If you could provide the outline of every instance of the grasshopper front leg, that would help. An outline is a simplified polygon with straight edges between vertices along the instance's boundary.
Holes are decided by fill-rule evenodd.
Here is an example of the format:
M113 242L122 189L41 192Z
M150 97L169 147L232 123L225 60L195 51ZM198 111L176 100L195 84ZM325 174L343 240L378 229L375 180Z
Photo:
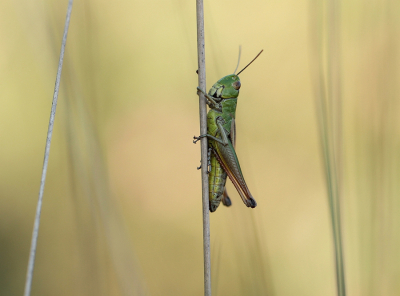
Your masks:
M220 111L218 112L222 112L222 109L219 103L218 103L209 95L204 91L198 87L197 86L197 90L203 93L207 100L207 104L210 108Z

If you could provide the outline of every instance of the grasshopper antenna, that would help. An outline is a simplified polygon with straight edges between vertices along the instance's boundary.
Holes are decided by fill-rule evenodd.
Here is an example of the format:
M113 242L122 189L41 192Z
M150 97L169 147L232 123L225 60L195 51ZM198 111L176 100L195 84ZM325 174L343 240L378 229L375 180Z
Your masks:
M239 47L239 51L238 62L234 72L235 75L235 73L238 68L240 62L241 54L241 44Z
M238 75L242 72L253 62L254 62L254 59L255 61L258 57L263 51L262 49L255 58L248 64L237 74L235 75Z

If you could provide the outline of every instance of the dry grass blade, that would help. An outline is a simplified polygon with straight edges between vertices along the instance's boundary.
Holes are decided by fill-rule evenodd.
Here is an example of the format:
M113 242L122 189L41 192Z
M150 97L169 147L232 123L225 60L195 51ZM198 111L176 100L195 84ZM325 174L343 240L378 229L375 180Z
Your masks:
M56 110L59 91L62 68L64 56L67 37L70 19L72 8L73 0L69 0L62 42L59 61L52 104L47 136L46 143L44 158L41 181L37 206L32 235L31 245L28 266L25 287L24 295L29 296L31 292L32 281L35 259L38 235L43 196L47 170L51 142Z
M322 151L323 153L329 205L333 235L335 255L336 276L337 292L339 296L346 296L341 226L340 203L342 192L341 179L341 160L342 156L341 149L342 130L340 73L340 62L339 9L338 1L332 0L326 8L321 4L312 3L311 8L311 19L313 22L310 27L316 31L312 33L313 56L316 57L314 65L314 79L316 104ZM324 39L324 28L327 27L327 35ZM326 11L327 17L323 18ZM324 24L326 18L328 23ZM322 44L325 40L326 44Z
M204 295L211 296L211 265L210 242L210 230L209 207L208 174L207 176L207 138L203 138L201 141L201 163L202 167L201 171L202 179L202 193L203 215L203 235L204 269ZM205 56L204 25L204 17L203 0L196 0L197 22L197 34L198 56L198 84L200 89L206 90ZM200 136L207 133L207 113L206 100L203 94L199 91L200 132Z

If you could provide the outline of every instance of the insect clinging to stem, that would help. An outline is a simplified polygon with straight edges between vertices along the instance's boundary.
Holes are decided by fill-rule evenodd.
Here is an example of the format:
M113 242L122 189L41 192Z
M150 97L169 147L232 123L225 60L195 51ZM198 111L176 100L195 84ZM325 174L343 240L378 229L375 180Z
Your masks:
M228 75L218 80L211 88L208 93L198 87L197 90L205 95L207 102L210 109L207 115L207 133L198 137L194 137L194 143L205 137L208 137L208 157L207 161L208 165L209 181L209 208L210 212L214 212L218 207L221 201L226 207L232 204L225 187L227 176L229 177L238 192L244 203L248 207L255 208L257 204L247 186L241 170L238 158L235 151L236 137L236 127L235 116L238 97L241 84L239 76L263 51L262 49L256 57L237 74L235 74L239 64L240 58L240 49L238 64L233 74Z

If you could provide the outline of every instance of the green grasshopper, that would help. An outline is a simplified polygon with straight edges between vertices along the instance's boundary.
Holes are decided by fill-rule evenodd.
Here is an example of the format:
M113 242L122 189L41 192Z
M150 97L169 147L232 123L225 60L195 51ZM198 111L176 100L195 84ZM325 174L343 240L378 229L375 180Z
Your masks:
M207 134L194 137L194 143L205 137L209 138L208 145L208 162L209 184L209 208L210 212L214 212L218 207L221 201L226 206L231 206L231 201L225 188L227 176L229 177L242 199L244 203L247 207L255 208L257 204L250 192L244 179L234 147L236 143L236 132L235 115L239 91L241 86L240 79L238 75L246 69L262 52L262 51L245 67L237 74L231 74L224 77L217 81L211 88L208 93L198 87L197 89L205 95L210 110L207 115Z

